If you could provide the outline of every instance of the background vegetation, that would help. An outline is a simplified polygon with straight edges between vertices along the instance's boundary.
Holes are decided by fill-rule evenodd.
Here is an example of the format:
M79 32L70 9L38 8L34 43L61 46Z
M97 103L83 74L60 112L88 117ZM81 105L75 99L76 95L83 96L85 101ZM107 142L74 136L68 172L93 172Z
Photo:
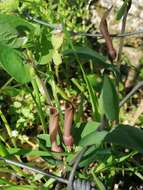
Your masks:
M131 66L129 58L127 58L122 50L123 46L123 38L118 38L115 42L117 57L114 61L109 58L108 47L102 37L95 37L86 34L96 30L99 31L99 26L93 25L90 19L90 6L98 2L74 0L70 1L64 0L59 1L51 0L6 0L0 2L0 114L0 154L1 158L6 158L29 164L31 166L35 166L59 176L67 177L72 168L71 164L79 151L88 146L88 149L81 159L75 175L80 178L95 182L97 188L101 190L108 189L141 189L143 184L142 159L143 148L142 113L142 91L138 89L142 86L142 59L138 60L139 64L138 69ZM57 186L57 180L45 177L41 174L37 174L17 166L8 165L4 160L0 162L0 188L4 190L36 190L55 189ZM131 0L124 0L120 8L115 11L115 19L122 24L122 33L124 33L125 21L131 5ZM67 132L69 130L69 136L71 141L66 142ZM67 188L63 185L61 189Z

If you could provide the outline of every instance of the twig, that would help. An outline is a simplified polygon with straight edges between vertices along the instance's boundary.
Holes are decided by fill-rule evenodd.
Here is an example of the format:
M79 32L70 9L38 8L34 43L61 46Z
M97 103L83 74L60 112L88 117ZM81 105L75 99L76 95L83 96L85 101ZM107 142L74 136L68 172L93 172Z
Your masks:
M135 124L139 117L143 112L143 99L141 99L141 101L136 111L137 112L134 112L130 120L130 124L133 125Z
M134 94L137 90L143 86L143 81L139 82L126 96L125 95L125 99L124 97L123 100L119 103L119 107L123 106L124 103Z

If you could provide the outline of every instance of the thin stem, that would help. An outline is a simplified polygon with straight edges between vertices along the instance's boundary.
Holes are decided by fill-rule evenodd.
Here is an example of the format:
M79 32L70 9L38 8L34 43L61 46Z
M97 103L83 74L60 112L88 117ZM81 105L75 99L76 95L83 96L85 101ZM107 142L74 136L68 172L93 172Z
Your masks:
M82 85L80 85L78 81L76 80L78 79L72 78L71 80L75 86L79 89L84 96L88 99L88 95L86 94L85 90Z
M1 142L2 140L3 144L4 142L7 147L8 148L10 148L10 146L0 134L0 140Z
M44 97L45 98L48 105L51 106L52 106L52 102L48 92L45 84L44 83L44 82L37 74L36 72L36 80L39 87L39 89L41 93Z
M30 88L26 85L26 88L31 95L32 98L36 105L36 107L41 121L41 115L40 117L41 111L37 102ZM45 130L45 128L42 129ZM43 112L43 111L42 110L42 112ZM44 121L45 123L45 120ZM42 121L41 122L42 124Z
M42 125L44 133L46 132L46 130L47 126L46 128L45 118L43 112L40 98L39 93L38 85L37 84L36 79L33 79L32 81L32 85L35 92L36 100L37 104L36 105L40 118Z
M126 8L125 13L123 17L122 23L121 34L124 34L126 26L127 16L128 16L128 12L131 6L131 1L130 1ZM118 57L117 61L119 62L121 58L123 46L124 41L124 37L123 36L120 40L119 49L118 53Z
M9 85L13 80L13 78L11 78L1 87L0 91L1 91Z
M59 65L55 65L55 73L58 83L60 81L59 74Z
M143 87L143 81L139 82L126 96L125 95L125 99L124 97L123 100L119 103L119 107L122 107L125 102L127 102L127 101L139 88Z
M10 125L9 126L8 122L1 109L0 110L0 116L5 126L9 137L10 137L11 141L14 146L15 147L16 147L16 143L14 138L12 136L12 131Z
M56 105L58 111L60 115L61 123L62 126L64 126L64 121L61 108L57 93L57 90L55 82L54 76L52 72L51 66L49 63L49 69L52 74L51 80L50 83L52 90Z

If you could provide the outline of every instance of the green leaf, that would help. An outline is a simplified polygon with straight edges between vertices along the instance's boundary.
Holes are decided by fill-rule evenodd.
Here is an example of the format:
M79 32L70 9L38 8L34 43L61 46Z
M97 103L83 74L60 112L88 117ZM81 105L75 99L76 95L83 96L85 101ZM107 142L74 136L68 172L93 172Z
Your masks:
M63 43L64 35L63 33L55 33L57 34L53 34L51 40L52 44L54 49L57 50L61 47L62 43Z
M16 155L23 155L23 156L32 151L31 149L26 149L14 148L10 148L8 149L9 155L13 156Z
M86 123L76 123L76 124L72 129L72 131L76 145L78 145L80 140L84 137L88 135L93 132L95 132L98 127L99 127L99 123L94 121L90 121Z
M25 155L30 156L47 156L45 157L49 156L47 157L52 156L52 155L53 154L47 151L33 150L32 150Z
M0 156L4 157L8 155L8 152L5 146L1 140L0 141Z
M21 47L24 43L25 44L28 38L23 36L19 37L18 36L18 31L13 27L9 24L7 23L1 23L0 26L0 42L5 43L3 44L7 44L12 47L17 48Z
M52 49L48 51L50 52L49 53L45 55L44 55L39 59L38 64L40 65L44 65L52 61L53 55L54 50Z
M25 149L21 148L23 149L17 148L9 148L8 150L8 154L12 156L17 155L30 156L34 156L38 157L36 156L43 157L50 157L52 158L54 156L67 156L67 154L70 154L65 152L61 153L56 153L48 151L49 150L43 151L39 150Z
M37 136L39 137L38 138L41 140L45 141L46 145L44 146L48 147L51 147L50 135L48 134L41 134Z
M87 77L90 84L93 88L95 88L97 83L97 78L95 74L88 74Z
M62 58L60 53L56 50L54 50L53 53L53 60L54 64L58 66L59 65L62 63Z
M23 65L22 54L18 51L1 43L0 44L0 63L5 71L9 74L17 81L21 83L26 83L30 81L31 80L30 78L28 65L24 64Z
M99 126L99 123L94 121L91 121L87 122L83 130L82 131L81 136L82 138L90 134L91 133L96 131Z
M24 29L31 31L35 30L34 29L34 27L29 23L25 20L19 17L20 16L8 15L4 14L0 14L0 25L3 24L7 24L5 23L10 24L8 25L12 27L10 28L14 28L18 31L22 30L20 29L26 30Z
M81 142L80 140L79 145L84 146L93 145L100 146L101 144L108 132L107 131L103 131L99 132L100 131L95 131L93 132L81 139Z
M104 79L103 86L100 98L100 107L103 113L101 114L105 114L109 120L113 121L114 120L118 120L119 116L119 105L118 96L114 85L110 78L106 75L104 75Z
M10 185L12 186L2 188L2 190L38 190L38 188L34 186L30 185L16 185L18 186L14 185L15 186Z
M106 58L100 54L93 50L89 48L85 47L75 47L75 51L71 50L71 49L64 51L63 55L66 56L70 56L70 57L76 54L79 58L83 58L85 61L85 59L88 60L92 59L92 60L96 61L97 64L102 64L104 66L108 66L108 64L106 62Z
M96 93L91 85L91 84L88 79L85 72L84 71L82 65L80 65L83 75L85 81L87 86L88 94L89 92L90 102L92 106L92 109L93 113L92 114L95 121L99 121L100 117L98 107L98 102L97 98Z
M47 157L52 156L52 153L47 151L34 150L30 149L25 149L15 148L11 148L8 150L10 155L22 155L26 156L24 155L29 156L49 156Z
M33 31L34 29L34 27L26 21L23 19L17 16L10 15L0 14L0 40L1 42L9 45L10 46L15 47L17 48L21 46L27 41L26 34L23 32L26 30Z
M47 147L51 147L51 143L50 136L49 134L41 134L37 136L39 139L45 141L45 146ZM58 145L60 144L60 140L58 135L57 137L57 141Z
M10 184L9 180L4 179L0 179L0 185L11 185L11 182Z
M126 9L128 5L127 6L127 2L126 0L118 11L116 17L117 20L120 20L123 16L125 13Z
M10 86L8 86L1 90L1 91L4 95L11 96L16 96L20 93L20 89L15 88Z
M65 89L61 88L57 85L55 85L57 93L58 94L64 99L68 101L69 101L69 99L65 91Z
M106 149L102 149L100 146L99 148L94 145L92 146L90 146L88 150L85 154L80 163L80 167L86 167L90 165L90 163L92 163L98 160L100 163L100 161L102 162L107 156L111 155L111 151L108 149L104 150Z
M35 35L38 36L42 36L39 38L41 39L37 41L35 45L34 43L34 46L36 58L38 60L38 64L39 64L43 65L48 63L52 61L53 53L55 49L54 50L51 42L51 38L48 34L47 36L47 28L42 28L44 29L39 28L39 30L38 34Z
M95 183L97 186L99 190L106 190L105 186L103 184L99 178L93 173L93 175Z
M120 145L124 147L131 148L139 151L143 153L143 131L141 129L137 128L127 125L119 124L121 125L119 125L109 133L108 134L103 141L108 142Z
M17 35L17 30L9 25L8 23L1 23L0 26L0 41L1 41L6 44L12 44L15 39L16 39Z

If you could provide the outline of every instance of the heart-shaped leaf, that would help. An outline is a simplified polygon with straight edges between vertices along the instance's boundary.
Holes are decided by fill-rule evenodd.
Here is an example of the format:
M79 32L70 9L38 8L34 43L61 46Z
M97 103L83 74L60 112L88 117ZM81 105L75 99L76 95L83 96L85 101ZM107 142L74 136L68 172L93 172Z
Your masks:
M17 81L21 83L26 83L30 81L31 79L30 77L28 65L27 65L23 63L22 54L18 51L1 43L0 44L0 63L5 71L9 74Z

